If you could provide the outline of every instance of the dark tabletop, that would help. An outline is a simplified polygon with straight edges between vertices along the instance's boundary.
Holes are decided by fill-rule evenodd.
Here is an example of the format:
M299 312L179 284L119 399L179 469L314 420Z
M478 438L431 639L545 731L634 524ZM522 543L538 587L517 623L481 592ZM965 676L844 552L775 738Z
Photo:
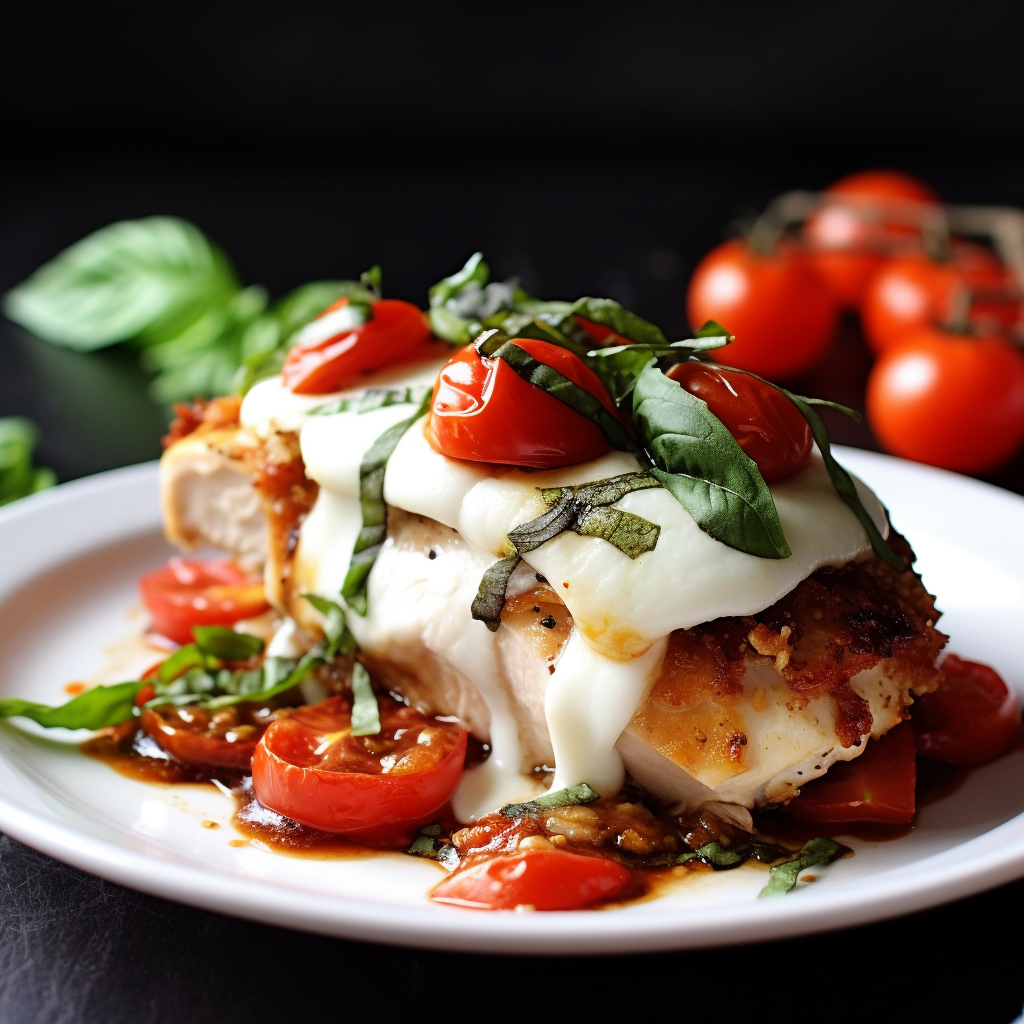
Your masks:
M434 137L421 98L409 93L420 127L415 139L389 138L364 115L373 98L352 85L351 109L304 111L299 138L287 139L275 94L252 94L271 123L265 138L252 131L253 111L223 83L240 67L219 71L220 107L146 126L146 107L126 93L95 93L96 137L88 137L89 111L74 99L74 123L50 122L57 139L30 121L46 114L44 81L36 80L16 129L17 151L0 171L0 292L89 231L121 218L169 212L193 221L224 245L246 283L263 283L275 296L308 279L353 276L374 261L383 265L388 294L423 302L427 286L482 248L498 276L519 275L532 293L550 298L607 293L680 337L687 328L683 300L688 273L731 223L788 188L817 188L862 166L895 165L925 178L951 202L1024 205L1024 158L994 114L953 145L964 114L950 98L946 109L957 127L944 138L899 129L897 114L916 110L907 96L895 115L865 70L866 107L882 110L883 132L857 121L856 148L836 136L806 135L754 94L755 122L736 119L736 134L714 121L730 107L648 109L639 129L611 100L576 133L562 129L573 107L547 110L536 83L524 85L519 121L493 117L487 148L479 140L487 108L464 81L444 78L453 106L464 100L467 133ZM607 1011L709 1018L779 1011L796 1019L948 1018L952 1005L979 1021L1011 1021L1024 1003L1015 913L1024 909L1024 881L940 907L857 928L749 945L740 931L733 946L653 954L556 958L468 955L330 939L244 921L158 899L92 877L0 835L0 1024L267 1020L350 1013L358 1006L378 1007L391 1017L489 1011L503 1003L530 1017ZM157 457L168 412L145 397L146 378L129 350L80 356L48 346L5 321L0 324L0 415L25 414L41 427L38 461L55 469L61 482ZM870 358L853 320L845 323L827 359L793 389L860 407ZM833 441L878 449L867 425L829 419ZM1024 456L984 479L1024 495ZM303 71L288 37L280 40L289 82ZM677 136L643 134L660 116L675 121ZM121 126L138 130L138 145L110 142ZM56 55L73 63L83 58L63 35ZM788 79L791 97L813 92L813 84ZM806 123L825 115L811 97ZM714 74L706 52L695 73ZM831 987L823 1002L811 997L823 982ZM226 128L219 145L210 142L220 120ZM1001 143L983 151L985 130Z

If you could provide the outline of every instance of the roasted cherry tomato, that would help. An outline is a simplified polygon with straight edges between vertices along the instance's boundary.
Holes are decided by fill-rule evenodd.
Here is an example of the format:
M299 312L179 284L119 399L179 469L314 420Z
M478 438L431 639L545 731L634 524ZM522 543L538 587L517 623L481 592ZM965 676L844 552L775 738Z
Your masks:
M472 344L459 349L441 371L434 388L427 437L433 449L452 458L537 468L554 468L590 460L606 453L611 448L598 426L544 390L522 379L505 361L495 357L481 357ZM597 397L608 410L614 412L613 403L600 379L573 353L549 342L518 338L513 343Z
M430 896L434 901L473 909L510 910L523 905L538 910L575 910L612 898L622 891L630 879L628 868L608 859L552 849L536 848L493 856L456 871L434 888Z
M672 367L667 375L708 405L709 409L728 429L747 456L753 460L767 483L780 481L795 474L807 464L813 440L809 425L791 401L774 388L742 372L732 371L697 361L690 361Z
M192 627L199 625L229 625L261 614L268 609L262 577L246 574L231 562L190 560L175 556L164 567L145 574L138 581L141 597L151 617L151 631L180 644L192 643Z
M241 771L247 770L259 739L269 719L269 713L261 706L240 704L209 711L197 705L176 706L167 704L143 710L140 722L142 729L165 751L181 762L202 768L226 768Z
M920 756L962 766L979 764L1003 754L1021 734L1021 702L1016 692L1009 689L999 674L989 666L949 654L942 661L943 680L936 691L917 697L911 711L914 725L917 731L917 751Z
M318 704L301 707L271 724L257 746L251 762L254 792L261 804L307 826L329 832L341 833L371 843L389 843L401 830L430 822L444 807L462 776L467 746L467 733L456 724L432 719L382 693L378 697L382 732L372 736L351 735L351 702L345 697L332 697Z
M790 244L779 245L772 256L759 255L738 239L717 246L700 261L688 285L687 303L690 325L700 325L711 319L722 323L737 340L715 353L716 360L752 371L768 378L784 381L811 369L825 353L835 333L839 314L835 302L803 252Z
M304 394L321 394L340 390L358 383L361 376L390 364L427 356L430 333L425 314L413 304L401 300L381 299L372 304L372 318L362 323L354 323L348 311L349 299L344 296L308 325L288 353L282 371L283 382L292 392Z
M965 299L964 310L968 321L982 331L994 331L1015 325L1021 320L1024 307L1015 274L989 250L973 243L958 241L953 244L949 261L939 262L921 254L892 259L872 278L866 290L861 308L861 317L864 334L873 352L881 353L918 329L948 323L958 304Z
M826 202L804 223L803 232L814 268L827 285L840 307L851 310L858 309L871 277L890 256L921 249L920 228L915 222L941 201L936 193L921 181L904 173L888 170L870 170L849 175L832 184L825 192Z
M802 820L818 823L875 822L899 825L909 823L915 814L916 761L914 727L903 721L879 739L867 741L864 752L852 760L833 764L824 775L808 783L785 808L789 813Z
M962 473L985 473L1010 460L1024 442L1024 354L1000 337L960 335L935 328L922 328L880 355L869 373L865 405L868 421L880 444L892 454Z

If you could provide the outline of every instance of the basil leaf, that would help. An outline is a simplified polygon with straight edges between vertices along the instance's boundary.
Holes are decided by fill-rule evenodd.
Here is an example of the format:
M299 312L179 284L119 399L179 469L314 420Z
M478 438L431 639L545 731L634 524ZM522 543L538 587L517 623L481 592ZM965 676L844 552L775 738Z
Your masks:
M471 607L472 619L483 621L491 632L495 632L500 626L500 616L505 603L507 587L510 576L521 560L519 553L514 547L511 552L486 570Z
M359 414L398 404L412 404L421 405L432 393L432 387L423 385L392 389L374 388L368 389L356 397L347 399L338 399L310 409L306 415L326 416L352 411Z
M198 646L204 654L223 660L236 661L243 661L261 653L264 648L264 641L258 637L221 626L194 626L192 632Z
M354 662L352 674L352 683L353 703L351 713L351 732L352 736L376 735L380 733L381 729L377 699L373 690L369 674L361 663Z
M793 859L771 867L769 881L759 894L760 898L786 894L795 887L800 873L807 868L818 865L832 863L841 851L838 843L825 837L818 837L807 842Z
M339 654L346 655L354 653L357 645L354 637L347 625L344 609L336 603L311 593L304 593L302 596L319 611L324 615L325 619L323 627L327 644L323 654L324 660L329 661Z
M701 529L717 540L746 553L769 558L782 558L791 556L771 493L752 460L748 458L722 423L709 410L706 404L673 381L652 365L641 373L634 392L634 420L655 467L649 471L686 509Z
M145 344L168 340L208 310L235 293L240 285L226 256L192 224L174 217L151 217L118 222L103 228L70 246L5 295L3 310L9 318L48 342L82 351L92 351L120 341L139 338Z
M477 252L470 256L465 265L454 274L443 279L429 289L428 294L430 308L442 306L451 298L461 293L468 285L475 284L481 288L488 283L490 272L489 266L484 262L482 252Z
M119 724L131 719L135 713L135 700L144 683L137 680L105 686L95 686L62 705L50 706L17 698L0 698L0 718L17 717L26 717L47 728L86 729L95 730Z
M507 804L500 808L499 813L510 820L520 817L537 817L544 809L588 804L600 798L600 795L584 782L552 793L548 793L527 802Z
M862 502L850 475L833 457L824 422L813 408L813 404L827 404L846 412L853 412L833 403L809 400L796 395L783 388L773 385L783 394L791 400L809 425L836 492L851 509L863 526L876 555L889 566L901 572L905 569L903 561L889 545L878 529Z
M426 411L430 397L428 393L411 416L384 431L363 457L360 467L360 501L362 516L362 525L354 546L352 559L342 587L342 595L349 607L359 615L365 615L367 606L366 589L367 579L386 536L387 508L383 498L384 480L387 462L404 434Z
M537 360L523 349L505 340L492 352L486 352L486 341L491 340L482 334L477 344L483 339L485 353L504 360L521 378L540 388L570 407L598 426L612 447L641 456L642 452L627 428L594 396L554 368Z
M659 327L629 311L615 300L604 298L582 297L572 302L547 302L524 297L516 303L516 311L544 319L558 327L568 327L567 321L577 316L596 324L607 327L616 333L635 342L653 345L668 345L667 339Z
M32 421L19 417L0 418L0 506L53 486L57 483L55 475L51 469L34 467L32 456L38 440L38 432Z

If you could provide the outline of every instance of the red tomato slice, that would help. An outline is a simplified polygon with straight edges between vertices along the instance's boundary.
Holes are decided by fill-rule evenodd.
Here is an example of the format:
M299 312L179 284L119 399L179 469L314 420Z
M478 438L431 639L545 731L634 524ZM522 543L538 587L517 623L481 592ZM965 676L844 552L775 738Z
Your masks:
M432 719L384 694L377 695L382 729L379 735L358 737L351 734L351 704L347 697L332 697L316 705L304 706L271 724L261 739L252 758L253 789L261 804L309 827L348 835L371 843L386 842L403 828L429 823L442 810L462 776L467 746L467 734L459 725Z
M232 563L223 561L193 561L174 556L164 567L145 574L138 581L141 597L151 617L151 630L179 644L192 643L192 627L199 625L229 626L241 620L259 615L268 609L262 577L244 573Z
M914 728L908 723L903 721L878 740L868 740L864 752L851 761L833 764L825 775L808 783L786 807L787 811L801 820L818 823L875 822L900 825L910 823L916 810L915 797L916 769Z
M942 660L943 680L938 689L917 698L912 709L913 721L917 731L917 751L920 756L962 766L979 764L1003 754L1021 734L1021 701L1016 692L1009 689L998 673L991 667L950 654Z
M162 705L143 710L140 722L142 729L164 750L182 763L205 768L226 768L242 771L247 770L264 726L254 721L252 706L244 705L224 708L211 713L195 705L180 706Z
M630 880L630 871L616 862L604 858L550 849L534 848L491 857L456 871L434 888L430 898L436 902L474 909L512 910L520 906L530 906L537 910L576 910L616 896Z
M544 390L522 379L501 358L481 357L472 344L457 351L439 375L434 388L427 437L433 449L452 458L537 468L554 468L587 461L606 453L611 448L599 427ZM518 338L513 343L590 392L613 414L615 406L599 378L573 353L549 342Z
M346 324L344 310L350 303L344 296L322 313L303 332L308 341L300 339L289 351L282 370L283 384L293 392L304 394L322 394L340 390L358 383L361 376L393 363L427 356L429 352L430 330L424 313L415 305L401 300L381 299L372 304L373 318L361 324ZM331 330L333 321L338 321L338 330Z
M755 462L764 480L769 483L783 480L795 474L805 466L809 458L813 440L809 425L791 401L774 388L748 375L694 361L673 366L666 374L708 405L711 412L725 425L747 456Z

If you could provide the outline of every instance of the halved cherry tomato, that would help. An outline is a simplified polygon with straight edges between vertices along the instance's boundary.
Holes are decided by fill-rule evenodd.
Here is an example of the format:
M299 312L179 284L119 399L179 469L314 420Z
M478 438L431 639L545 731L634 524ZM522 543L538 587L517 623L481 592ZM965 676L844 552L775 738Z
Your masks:
M913 725L902 721L880 739L866 741L865 751L852 760L833 764L825 775L809 782L785 808L789 813L802 820L818 823L875 822L898 825L910 823L916 809L915 796L916 776L915 735Z
M210 711L196 705L163 705L143 710L140 722L142 729L164 750L178 760L190 765L207 768L227 768L242 771L247 770L259 739L269 719L269 713L261 706L240 704Z
M746 374L695 361L690 361L673 366L666 374L708 405L709 409L727 428L748 457L756 463L764 480L769 483L780 481L795 474L805 466L810 456L813 440L809 425L791 401L774 388Z
M911 710L917 733L917 751L920 756L956 765L977 765L999 756L1022 734L1021 701L1016 692L1009 689L999 674L989 666L949 654L942 661L943 680L938 689L917 698Z
M532 848L514 853L493 856L456 871L434 888L430 898L436 902L474 909L511 910L526 905L536 910L576 910L616 896L630 880L630 871L616 862L604 858L550 849Z
M554 468L590 460L606 453L610 447L599 427L563 402L518 376L508 364L497 357L481 357L472 344L459 349L442 369L435 384L426 436L433 449L452 458L537 468ZM588 391L613 413L615 406L599 378L573 352L542 340L515 338L513 343Z
M319 394L332 392L356 384L361 376L390 364L427 355L430 332L425 314L413 304L401 300L381 299L372 304L372 319L354 325L346 311L350 299L343 297L333 304L303 330L302 335L289 351L282 370L283 383L294 393Z
M904 256L888 261L871 280L865 292L861 308L861 319L865 336L873 352L881 353L918 329L947 323L962 295L970 294L968 321L982 331L991 331L1013 326L1021 320L1024 313L1019 284L1013 271L1002 263L994 253L982 246L957 240L952 246L949 260L940 262L921 254Z
M880 355L868 375L865 404L868 422L881 445L891 454L962 473L986 473L1010 460L1024 443L1024 354L1000 337L957 334L934 327L924 327Z
M691 326L715 320L725 325L736 340L716 353L715 359L780 381L792 378L814 367L828 348L838 324L838 310L834 300L802 251L790 244L780 244L772 256L760 255L740 240L731 240L710 251L699 263L688 284L687 305Z
M381 734L370 736L351 735L351 701L338 695L315 705L301 707L271 724L257 746L252 759L253 789L261 804L309 827L344 834L370 843L387 842L403 828L429 823L442 810L462 776L467 746L467 734L459 725L430 718L384 694L378 694Z
M811 262L842 308L857 310L872 276L890 256L921 248L920 228L912 223L914 215L940 203L938 195L924 183L905 173L888 170L869 170L844 177L826 188L826 201L803 225L803 236L811 252Z
M180 644L192 643L192 627L199 625L229 626L241 620L262 614L268 607L262 577L245 573L232 563L224 561L194 561L175 556L163 567L145 574L138 581L141 597L151 617L151 631Z

